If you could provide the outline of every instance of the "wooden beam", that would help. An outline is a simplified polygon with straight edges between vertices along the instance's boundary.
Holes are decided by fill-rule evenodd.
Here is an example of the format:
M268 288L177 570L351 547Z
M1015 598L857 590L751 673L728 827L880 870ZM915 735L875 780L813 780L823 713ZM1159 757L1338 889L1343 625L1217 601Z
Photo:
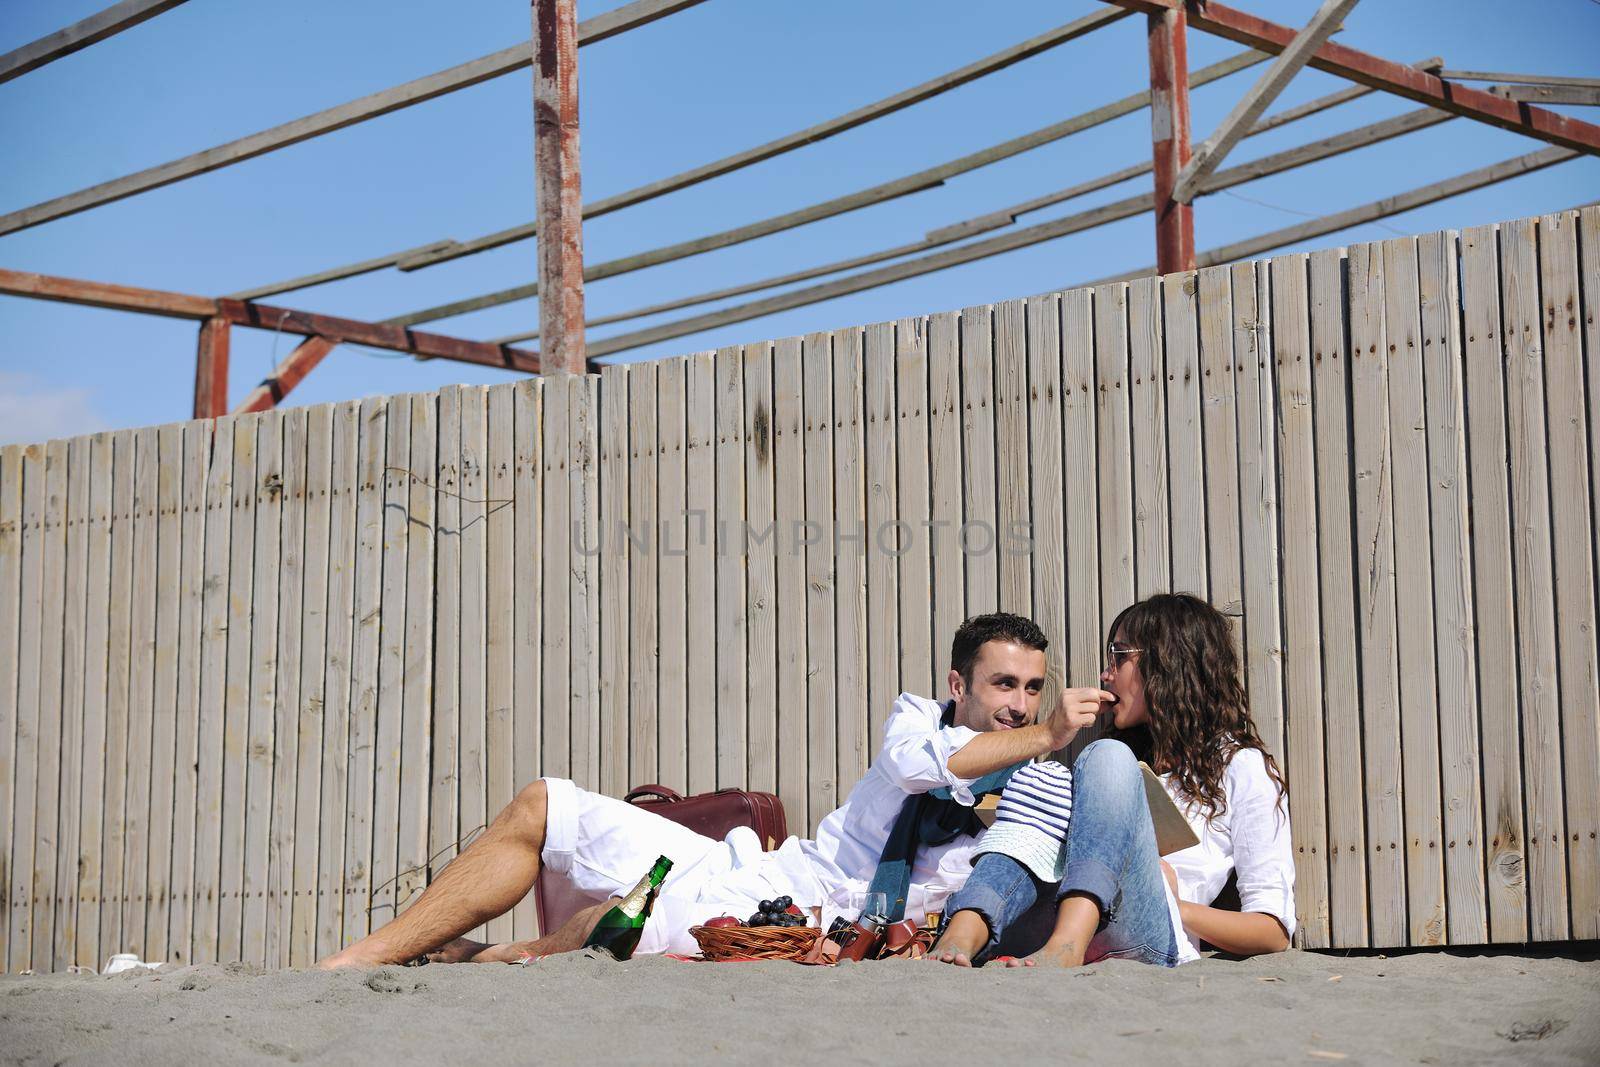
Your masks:
M1514 101L1545 104L1591 106L1600 106L1600 88L1576 86L1498 85L1490 87L1490 92Z
M228 320L219 316L204 320L200 325L198 338L193 413L194 419L213 418L226 414L229 377L229 358L231 325Z
M920 103L1127 17L1129 13L1108 7L875 102L757 146L585 205L584 218L596 218L770 159L817 142ZM244 300L259 298L395 266L408 272L536 236L537 222L529 222L466 241L446 239L383 256L249 289L232 295Z
M1484 92L1331 41L1324 44L1308 63L1314 68L1471 119L1590 154L1600 155L1600 126ZM1191 26L1276 55L1294 40L1295 30L1210 0L1187 10ZM1125 9L1148 13L1186 8L1183 0L1105 0Z
M1238 142L1334 32L1342 27L1342 21L1360 0L1325 0L1293 40L1273 61L1253 86L1234 106L1212 134L1194 149L1192 157L1183 167L1174 184L1172 195L1180 204L1192 201L1201 181L1215 170Z
M546 373L584 373L584 284L576 20L576 0L533 0L533 94L537 216L540 233L537 249L542 344Z
M586 321L588 328L618 323L814 279L926 251L1014 223L1019 216L1148 174L1153 164L1147 161L973 218L928 231L925 239L798 271L598 317ZM1454 118L1427 108L1339 135L1334 138L1271 155L1229 171L1244 181L1251 174L1280 172L1288 167L1338 154ZM1259 121L1247 136L1278 128L1371 92L1366 87L1356 87L1318 98ZM514 344L539 338L538 330L493 338L495 343ZM1438 64L1437 58L1422 62Z
M1526 85L1579 87L1586 88L1600 88L1600 78L1544 75L1534 75L1442 69L1437 72L1438 77L1446 80L1461 81L1485 81Z
M111 309L198 320L208 319L218 314L218 301L199 296L66 278L29 272L0 269L0 293Z
M336 347L336 342L320 337L311 337L303 341L274 369L272 373L252 390L235 410L234 414L266 410L276 406L296 386Z
M1192 268L1194 251L1193 214L1191 205L1174 197L1175 182L1190 158L1189 76L1187 66L1186 15L1182 8L1154 13L1148 16L1148 55L1152 97L1151 114L1157 258L1166 273Z
M6 82L131 28L181 4L185 0L123 0L91 16L12 51L0 56L0 83Z
M16 232L228 166L450 93L531 65L531 42L508 48L455 67L175 160L0 216L0 235ZM705 0L639 0L579 25L579 44L590 44L700 3Z
M1339 212L1207 250L1197 255L1197 268L1232 262L1375 221L1556 165L1575 158L1580 154L1574 150L1552 146L1444 180ZM1143 277L1155 273L1154 265L1072 286L1077 288Z
M586 267L585 281L595 281L748 241L941 185L945 179L998 162L1131 113L1149 105L1150 92L1144 91L935 167L856 192L736 228ZM529 283L394 317L389 322L410 325L429 322L537 296L538 283ZM1190 79L1191 86L1205 84L1267 59L1257 52L1246 52L1198 71Z

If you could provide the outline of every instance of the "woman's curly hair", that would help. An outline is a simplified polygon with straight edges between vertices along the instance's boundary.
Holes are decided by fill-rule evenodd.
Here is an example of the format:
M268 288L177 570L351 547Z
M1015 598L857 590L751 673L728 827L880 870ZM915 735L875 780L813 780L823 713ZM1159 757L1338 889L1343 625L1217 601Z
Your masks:
M1125 608L1112 623L1108 634L1140 650L1138 661L1150 716L1146 737L1124 737L1136 751L1144 750L1154 770L1169 774L1204 813L1208 822L1227 810L1222 778L1235 752L1248 747L1261 751L1269 775L1278 787L1280 807L1286 790L1278 765L1264 745L1253 722L1229 626L1225 617L1206 601L1189 594L1157 594Z

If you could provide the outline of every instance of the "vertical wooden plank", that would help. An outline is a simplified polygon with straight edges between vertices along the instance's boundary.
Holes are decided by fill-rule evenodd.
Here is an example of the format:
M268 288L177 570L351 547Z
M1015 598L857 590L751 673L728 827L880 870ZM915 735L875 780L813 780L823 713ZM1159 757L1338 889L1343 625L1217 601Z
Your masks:
M33 878L36 831L38 823L37 797L40 720L40 660L43 635L42 616L44 573L44 519L46 491L46 446L30 445L21 450L20 614L17 660L17 713L15 731L15 799L11 825L9 948L8 970L13 973L36 966L33 954L36 924ZM51 938L48 927L39 935L47 952Z
M1240 531L1245 601L1245 669L1253 714L1267 748L1281 763L1284 759L1282 647L1276 471L1276 441L1270 310L1270 276L1266 268L1253 269L1254 289L1248 297L1241 292L1251 286L1252 266L1247 264L1233 266L1233 278L1240 501Z
M1062 339L1062 407L1063 495L1065 503L1066 595L1067 647L1061 652L1068 686L1097 684L1102 664L1103 625L1101 619L1096 408L1098 393L1095 365L1094 293L1086 288L1062 293L1060 305L1060 327Z
M238 417L233 424L233 486L228 583L227 649L225 707L221 752L222 811L218 893L218 924L217 959L230 962L242 959L246 765L251 697L250 676L252 661L252 609L257 509L259 502L257 435L263 416L254 414ZM112 763L108 750L108 789Z
M382 529L382 589L377 631L376 714L370 777L373 787L370 846L369 897L361 902L373 929L394 918L399 836L400 781L405 679L407 533L411 472L411 404L409 395L387 398L386 442L387 457L383 468Z
M742 545L746 555L747 637L747 780L751 789L775 793L777 786L777 595L777 550L775 512L774 461L773 356L771 343L745 346L743 354L746 525Z
M652 361L632 364L627 369L630 421L628 498L630 519L626 534L629 540L630 622L628 637L629 657L629 786L652 783L659 779L658 611L661 525L658 520L659 427L658 364Z
M1147 276L1128 284L1129 399L1131 411L1132 463L1127 469L1132 484L1135 588L1138 598L1172 590L1170 501L1166 429L1162 305L1160 280Z
M1467 443L1463 393L1460 297L1455 233L1435 233L1418 238L1423 370L1426 397L1428 476L1432 530L1432 555L1446 892L1447 940L1453 944L1480 944L1489 940L1484 893L1478 691L1476 683L1477 654L1474 640L1470 532L1468 521Z
M627 366L609 363L601 368L600 490L601 586L601 664L599 713L601 717L602 754L600 791L617 797L629 790L629 729L630 657L628 637L631 614L629 517L630 409Z
M1524 219L1501 226L1502 304L1505 351L1517 644L1523 702L1522 728L1528 851L1527 873L1533 941L1562 940L1569 934L1560 729L1561 702L1557 663L1552 522L1549 482L1551 463L1545 418L1546 360L1541 341L1541 312L1535 220Z
M1416 243L1411 237L1383 243L1391 440L1393 472L1398 654L1400 669L1401 753L1405 792L1406 852L1410 943L1424 945L1442 944L1445 938L1444 883L1439 757L1437 684L1434 670L1430 498Z
M515 547L514 484L514 383L487 388L488 449L483 491L486 533L486 704L487 710L485 780L487 792L486 817L491 819L511 802L518 788L514 777L513 686L513 644ZM488 939L497 943L514 938L514 921L509 912L488 923ZM429 849L429 878L444 864L436 846ZM433 739L435 750L445 742L438 729L439 719L435 713ZM435 661L435 701L442 675ZM439 839L430 822L430 843ZM442 491L438 495L441 508L446 497ZM442 626L444 620L436 614L436 626ZM442 532L435 549L442 547Z
M572 673L571 594L571 513L568 477L570 430L570 391L577 386L569 376L549 378L544 387L543 478L542 598L544 608L541 649L543 710L540 774L558 777L572 777L570 691Z
M160 462L157 433L153 427L134 431L134 482L131 506L133 533L131 588L132 615L130 637L124 828L120 841L123 850L120 925L122 950L143 956L147 950L145 922L145 892L149 853L151 758L156 630L157 523L156 514ZM45 639L48 643L57 627L50 622L48 611L53 600L59 609L59 595L51 581L47 554ZM52 711L47 703L41 709L41 758L45 753L44 716ZM53 683L48 676L41 679L43 696L58 684L59 674ZM44 784L44 763L41 759L41 788Z
M688 368L685 460L687 497L687 627L688 787L693 793L715 790L717 773L716 594L716 547L711 531L715 508L716 391L714 353L703 352L690 357ZM600 621L604 625L606 608L602 605ZM605 442L605 428L601 428L601 447Z
M1359 610L1367 838L1371 849L1368 878L1371 947L1388 947L1406 944L1406 914L1398 903L1405 898L1405 872L1400 848L1404 837L1401 784L1400 737L1392 502L1393 484L1384 309L1384 280L1381 246L1359 244L1348 251L1349 316L1355 483L1357 586Z
M859 328L834 331L832 342L834 492L835 512L831 533L836 572L835 627L838 796L845 797L868 768L871 755L867 615L867 510L865 477L863 334ZM955 483L959 507L959 468L953 467L943 473ZM964 579L958 560L952 579L959 589Z
M415 901L427 883L429 848L428 830L432 701L436 495L431 478L435 469L437 448L436 395L415 393L411 398L409 489L406 522L406 586L404 652L404 697L400 759L400 794L395 899L397 912ZM479 451L477 499L483 496ZM476 404L481 412L483 388L478 387Z
M516 545L513 643L515 672L513 710L513 774L519 788L539 777L542 754L542 521L543 380L532 377L516 383L513 408L515 427L515 497ZM534 896L529 892L512 910L514 938L534 937L538 932Z
M89 556L90 486L92 478L92 438L83 435L67 442L65 479L66 495L63 505L65 528L65 561L63 614L59 808L56 833L55 897L57 902L51 956L53 968L76 963L77 914L81 901L77 889L80 826L82 820L81 793L87 652L86 588Z
M488 809L486 781L487 742L485 633L487 584L485 570L485 480L483 468L487 442L485 400L481 387L463 386L441 391L438 458L453 475L453 484L440 482L440 535L437 542L439 577L436 591L441 609L437 638L434 774L435 791L442 794L431 815L444 821L432 834L430 856L444 851L437 864L458 853L461 841L482 831L494 813ZM482 941L487 932L480 928L466 935Z
M1594 541L1588 490L1590 482L1587 406L1600 403L1600 397L1585 398L1584 360L1578 266L1577 213L1567 212L1539 218L1539 268L1543 318L1543 349L1547 391L1553 561L1560 698L1558 705L1563 748L1560 774L1565 784L1565 841L1568 845L1570 932L1575 939L1600 937L1600 851L1595 840L1600 824L1600 693L1597 689L1597 671Z
M930 546L936 531L930 526L931 502L929 435L928 342L926 320L906 318L896 324L895 384L894 388L897 419L895 427L897 521L902 524L882 533L877 550L896 554L900 643L899 669L900 687L938 699L942 690L927 691L923 688L933 673L933 639L929 607L933 600Z
M1066 539L1063 470L1062 363L1059 298L1054 295L1032 297L1026 301L1027 379L1025 402L1031 457L1028 467L1031 509L1031 541L1032 615L1050 641L1049 662L1062 671L1069 667L1067 633Z
M1270 260L1278 413L1279 494L1282 505L1283 614L1285 647L1286 749L1285 769L1293 794L1291 835L1295 850L1298 941L1306 947L1323 948L1331 943L1326 852L1325 784L1316 500L1314 427L1306 256L1288 255Z
M1097 470L1105 472L1132 471L1132 448L1130 420L1128 290L1121 282L1097 287L1094 292L1094 323L1096 387ZM1100 537L1100 622L1095 630L1104 635L1115 616L1135 599L1133 505L1126 478L1101 477L1097 487Z
M211 459L213 426L209 421L193 421L181 427L182 467L178 524L182 558L177 585L177 665L175 691L173 825L167 960L182 964L192 963L192 934L196 902L194 896L196 816L200 792L198 771L201 710L201 668L206 639L204 628L205 537L208 513L205 494Z
M108 658L110 647L113 451L111 434L98 434L91 438L88 509L88 565L85 616L84 700L80 781L80 819L77 845L72 857L78 904L74 944L68 954L81 965L100 967L99 936L101 909L102 840L106 739ZM0 648L15 648L14 643L5 643ZM6 613L14 620L14 608Z
M805 515L802 350L801 338L788 338L775 343L773 361L773 443L777 564L778 704L777 756L779 793L789 819L808 837L814 820L824 813L810 812L806 755L808 690L806 559L799 535Z
M883 743L885 722L899 691L899 632L896 546L897 528L893 525L898 515L895 429L894 364L895 352L894 323L867 326L861 369L865 380L865 450L867 615L867 670L869 725L868 743L869 763ZM993 481L988 486L993 500ZM992 590L998 598L998 584Z
M290 931L293 911L295 806L298 790L300 735L300 668L305 656L301 628L305 590L305 538L308 432L306 408L293 408L282 413L282 468L279 558L277 569L277 646L274 658L273 740L270 821L268 825L264 961L269 968L289 966Z
M32 800L35 822L32 880L32 959L35 970L51 970L55 928L65 904L56 884L61 772L63 703L62 680L66 581L68 441L59 438L44 446L44 490L41 532L42 572L38 674L38 708L36 786ZM143 897L142 869L133 891Z
M475 583L477 576L462 567L464 515L463 499L472 495L464 490L462 414L463 399L470 395L465 387L450 384L439 391L435 477L438 498L435 549L435 612L434 686L429 827L430 870L437 870L456 855L458 841L484 822L481 759L482 716L463 711L461 701L463 685L461 630L463 619L462 583Z
M1466 410L1470 486L1469 505L1483 746L1483 775L1489 939L1496 942L1528 939L1520 735L1520 703L1522 694L1515 655L1517 622L1512 582L1511 533L1512 520L1509 477L1497 228L1477 227L1462 231L1461 242Z
M1032 532L1033 520L1028 481L1029 463L1027 398L1028 392L1028 343L1025 301L1011 300L996 306L994 314L994 381L995 457L997 482L999 593L1001 610L1032 616Z
M568 483L572 536L576 554L572 561L571 611L572 615L572 679L569 704L572 717L571 753L575 780L583 789L598 789L599 766L598 681L598 558L594 548L598 537L597 433L599 420L598 375L583 375L569 397L570 442Z
M747 733L746 674L747 608L746 591L744 387L740 349L719 348L714 356L716 437L715 462L716 628L717 788L743 788L746 782L746 749Z
M9 971L18 970L11 954L11 929L14 904L13 803L13 784L17 776L19 653L23 534L22 445L0 447L0 828L0 898L0 962ZM103 466L109 469L109 455Z
M1199 271L1197 278L1200 306L1200 356L1202 371L1202 421L1205 459L1207 568L1211 602L1229 619L1241 656L1243 651L1243 585L1239 527L1238 437L1233 324L1233 297L1230 267L1218 266Z
M1172 588L1205 597L1209 594L1204 533L1206 526L1206 491L1203 448L1201 372L1198 341L1198 276L1192 271L1161 278L1164 336L1165 392L1172 558Z
M234 517L239 510L235 498L235 443L240 434L238 421L255 421L226 416L212 422L207 445L210 457L205 490L205 551L202 585L200 670L200 713L196 763L197 785L191 962L210 962L220 959L222 885L220 880L224 830L223 785L229 703L230 629L233 618L234 569L231 558ZM114 583L117 572L114 553L111 574ZM110 738L108 717L107 752ZM240 570L248 570L241 560Z
M819 333L806 336L803 349L804 395L804 531L796 547L805 553L806 628L808 656L806 705L809 805L813 824L835 808L840 797L837 749L839 736L836 656L837 570L832 533L837 514L834 489L832 337Z
M931 507L930 534L932 557L932 660L931 699L942 700L948 697L949 652L954 633L966 616L964 563L960 537L963 515L962 484L963 479L960 316L954 311L928 317L929 404L929 464ZM841 573L838 588L847 592L853 588ZM844 655L842 636L839 655Z
M293 757L296 768L292 828L287 850L290 864L287 965L306 968L317 959L318 888L321 881L321 827L319 801L324 791L322 762L326 743L327 691L331 645L328 638L329 560L332 502L335 406L326 404L306 409L306 465L303 487L305 519L303 542L304 589L301 602L299 663L290 664L297 676L298 701L295 710L296 750Z
M266 963L267 869L271 821L271 803L276 757L275 745L276 667L278 656L278 572L281 561L282 492L284 483L283 450L283 413L274 411L261 414L256 440L255 517L248 733L246 741L246 773L244 817L242 960L258 964Z
M347 402L333 406L329 484L326 633L327 653L324 677L320 788L317 804L318 827L315 956L319 958L341 948L344 936L346 819L352 783L349 774L351 726L357 715L357 692L353 685L358 570L362 562L358 554L358 496L365 487L360 464L362 422L360 402Z
M993 307L981 305L964 308L960 316L960 351L962 406L962 437L965 510L965 520L959 533L966 571L966 612L969 616L997 611L1000 604L999 565L999 523L996 481L995 420L996 400Z
M658 387L657 505L659 518L658 631L657 640L658 780L674 789L686 790L688 767L686 597L688 528L685 471L685 436L687 359L679 357L659 361L657 373Z
M1313 253L1309 260L1310 329L1315 451L1317 559L1320 588L1319 638L1322 648L1324 718L1326 742L1327 837L1331 946L1358 947L1368 944L1365 834L1360 687L1356 655L1356 579L1352 541L1351 426L1349 358L1347 343L1342 248ZM1299 804L1297 791L1291 809Z
M153 661L153 698L149 806L149 855L143 891L146 899L145 958L163 960L173 958L167 937L172 907L169 891L173 852L178 701L179 603L183 556L181 506L185 460L182 425L170 424L157 430L158 469L156 498L155 638L151 654Z
M386 547L390 518L386 498L399 479L388 468L391 462L403 468L408 461L407 437L391 432L390 421L402 421L384 397L363 400L359 414L354 611L349 743L349 760L342 939L347 943L363 936L373 927L371 907L375 883L373 861L377 797L376 777L383 684L384 595L386 571L394 565ZM399 629L399 619L389 621L390 631Z
M1600 937L1600 888L1595 885L1596 872L1600 870L1600 795L1593 786L1584 792L1581 783L1600 780L1600 727L1584 717L1582 705L1567 704L1566 709L1578 716L1573 726L1565 729L1565 755L1567 782L1578 783L1575 795L1569 795L1568 832L1573 838L1568 860L1573 873L1572 900L1572 937L1588 939ZM1587 379L1587 422L1590 451L1587 460L1589 475L1588 495L1592 525L1600 527L1600 207L1583 208L1577 216L1579 300L1577 335ZM1600 579L1600 547L1591 535L1591 568ZM1600 586L1590 595L1600 598Z

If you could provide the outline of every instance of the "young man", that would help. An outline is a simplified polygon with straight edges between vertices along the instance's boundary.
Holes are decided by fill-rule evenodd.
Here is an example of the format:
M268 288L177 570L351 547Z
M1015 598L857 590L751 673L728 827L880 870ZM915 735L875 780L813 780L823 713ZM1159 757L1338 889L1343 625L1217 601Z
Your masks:
M440 874L411 908L372 934L318 964L325 968L401 963L430 952L437 961L505 961L579 948L613 898L627 892L660 854L674 863L643 934L637 952L698 951L687 930L717 915L747 916L763 900L789 895L800 908L822 907L824 927L859 901L873 877L891 831L909 797L943 788L962 806L975 803L970 786L980 777L1062 748L1093 721L1106 694L1094 688L1067 690L1043 722L1035 723L1046 672L1046 638L1033 621L999 612L966 620L952 643L948 704L902 693L894 707L879 756L842 805L823 820L814 841L790 837L775 852L764 852L753 831L739 827L717 842L640 808L584 790L564 779L541 779L523 789L482 835ZM527 894L544 864L599 902L540 939L488 947L460 939L463 933L507 911ZM975 837L963 832L950 841L916 850L906 901L909 916L939 909L970 873Z

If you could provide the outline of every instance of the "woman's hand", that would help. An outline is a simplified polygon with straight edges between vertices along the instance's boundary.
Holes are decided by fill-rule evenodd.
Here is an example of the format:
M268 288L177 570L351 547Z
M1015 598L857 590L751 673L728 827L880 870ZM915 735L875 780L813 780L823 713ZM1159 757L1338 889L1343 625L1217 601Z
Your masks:
M1051 736L1052 751L1058 751L1068 746L1082 729L1093 724L1098 719L1103 703L1115 701L1115 695L1095 687L1079 687L1063 691L1057 704L1044 723Z

